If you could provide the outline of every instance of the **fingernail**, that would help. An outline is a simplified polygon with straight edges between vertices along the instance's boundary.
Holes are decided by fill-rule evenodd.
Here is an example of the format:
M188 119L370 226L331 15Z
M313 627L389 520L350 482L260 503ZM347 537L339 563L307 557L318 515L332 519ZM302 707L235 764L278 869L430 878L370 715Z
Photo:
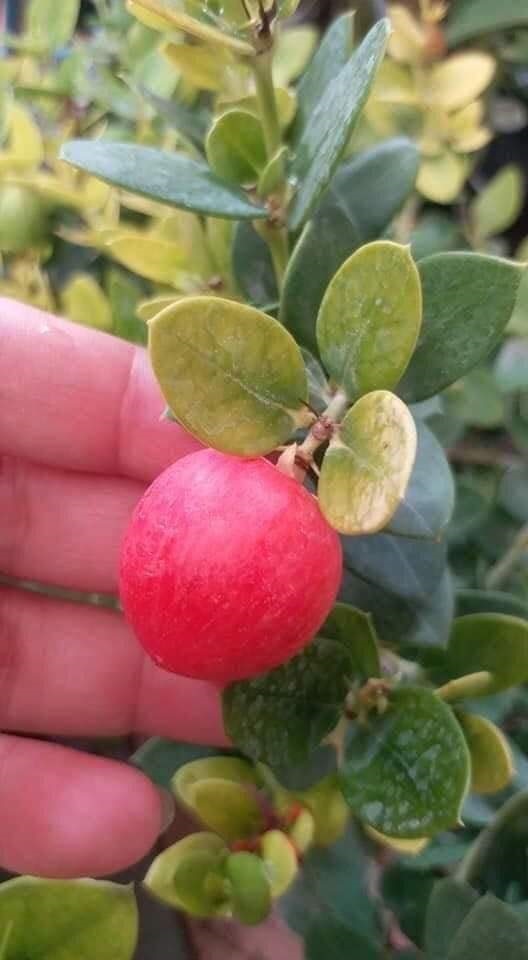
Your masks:
M174 820L176 809L173 795L166 789L158 786L158 792L160 797L161 807L161 817L160 834L163 834L169 827Z

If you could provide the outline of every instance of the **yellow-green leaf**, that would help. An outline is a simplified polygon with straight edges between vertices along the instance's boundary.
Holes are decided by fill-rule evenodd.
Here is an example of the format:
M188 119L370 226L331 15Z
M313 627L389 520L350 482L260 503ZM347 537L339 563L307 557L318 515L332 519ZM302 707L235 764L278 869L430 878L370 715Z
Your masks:
M8 110L7 121L8 134L6 149L0 153L0 174L5 170L12 170L16 171L37 168L44 160L44 146L42 136L39 128L28 110L18 104L11 104Z
M455 200L459 194L464 184L469 171L466 158L456 154L446 148L440 155L423 158L419 171L416 183L418 191L426 198L436 203L447 204Z
M145 887L159 899L171 906L181 909L195 916L212 916L229 912L227 892L223 888L221 871L229 850L221 838L212 833L203 832L190 835L169 847L156 857L150 866L143 882Z
M290 334L276 321L256 309L221 298L197 297L183 300L164 311L151 322L149 329L150 354L154 371L169 407L180 422L203 442L225 452L245 456L268 453L289 438L297 426L308 425L309 418L303 404L307 399L307 380L301 352Z
M415 856L423 851L430 841L429 837L407 839L391 837L384 834L370 826L366 825L365 830L366 834L377 843L397 853L409 856Z
M243 851L229 855L225 865L225 873L230 885L230 898L233 914L242 924L253 925L263 922L270 913L272 903L271 896L270 883L265 866L260 858L254 854Z
M256 798L246 786L224 779L213 777L198 781L186 788L186 804L207 828L230 842L259 834L263 830L265 823L260 806Z
M304 24L283 29L279 33L273 60L273 79L275 85L286 87L303 73L314 51L318 37L317 29L308 24Z
M376 391L363 396L347 414L336 437L332 440L323 462L319 486L319 496L321 508L329 523L337 530L345 534L358 535L378 532L388 524L404 497L413 467L417 443L416 428L411 413L401 400L387 391Z
M181 269L185 262L185 252L177 244L164 241L140 232L124 231L116 236L113 234L109 240L105 243L105 247L111 257L138 275L155 282L170 285L177 285Z
M330 282L320 308L317 323L317 340L324 364L334 380L352 399L377 388L391 390L400 380L409 362L417 342L421 324L422 312L421 286L418 271L408 248L388 241L376 241L361 248L344 263Z
M102 330L112 330L112 310L108 299L95 279L87 274L76 274L62 290L61 299L61 307L66 316L71 320L80 324Z
M176 772L171 782L171 787L178 798L184 802L188 803L188 792L194 785L202 780L217 778L239 784L255 784L257 780L254 766L250 762L238 757L212 756L191 761L180 767Z
M266 165L266 151L262 128L259 120L251 113L234 108L222 114L214 123L208 135L206 143L206 152L209 163L214 172L228 182L238 184L253 184Z
M51 0L31 0L27 7L25 21L26 31L30 42L43 49L53 51L69 43L75 30L80 10L80 0Z
M489 87L495 72L495 60L488 54L481 51L469 51L461 53L454 54L434 66L431 71L429 93L435 103L447 110L454 110L462 107L479 97Z
M272 897L279 898L290 886L298 873L298 863L297 856L291 842L282 831L274 829L266 832L260 840L261 854L269 874Z
M448 675L452 677L458 677L478 671L488 671L494 676L489 692L494 692L524 683L528 681L528 622L518 617L495 613L468 614L455 620L450 638L446 664Z
M489 720L482 716L461 712L457 715L467 742L471 759L471 789L475 792L481 794L492 794L504 789L510 782L515 772L512 754L507 739L499 728Z
M176 66L187 81L201 90L218 91L222 86L225 69L232 60L228 51L219 50L213 47L177 43L170 43L165 47L164 52L171 62Z
M474 199L470 209L471 222L477 241L481 242L506 230L516 221L522 209L524 196L524 189L523 178L519 167L512 163L503 167Z

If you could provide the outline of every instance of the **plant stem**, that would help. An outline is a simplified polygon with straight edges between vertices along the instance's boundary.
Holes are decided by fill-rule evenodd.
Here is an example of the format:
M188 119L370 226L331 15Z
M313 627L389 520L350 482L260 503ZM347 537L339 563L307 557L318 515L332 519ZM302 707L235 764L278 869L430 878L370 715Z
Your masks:
M253 67L259 111L268 162L274 157L282 144L282 136L272 75L273 47L257 53L253 60ZM289 248L287 228L271 223L261 225L260 232L266 241L269 247L279 290L281 291L285 272L289 257ZM285 197L285 185L281 185L276 192L279 201L283 201Z
M253 66L258 104L268 159L272 158L281 146L282 139L272 74L272 48L257 54L253 60Z
M503 556L488 572L485 583L487 589L495 589L499 588L511 573L526 551L528 551L528 523L519 532L512 544Z
M335 424L341 420L349 404L348 398L344 391L338 390L323 413L312 427L302 444L298 448L298 454L308 462L312 460L315 453L320 446L329 438L329 434Z

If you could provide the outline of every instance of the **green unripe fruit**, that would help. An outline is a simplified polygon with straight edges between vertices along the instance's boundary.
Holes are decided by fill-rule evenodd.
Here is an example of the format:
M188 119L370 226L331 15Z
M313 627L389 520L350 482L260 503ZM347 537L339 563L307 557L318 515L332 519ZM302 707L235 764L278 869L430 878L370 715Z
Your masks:
M37 246L42 242L48 232L48 213L45 205L36 193L30 188L13 184L8 184L0 187L0 250L4 253L19 253Z

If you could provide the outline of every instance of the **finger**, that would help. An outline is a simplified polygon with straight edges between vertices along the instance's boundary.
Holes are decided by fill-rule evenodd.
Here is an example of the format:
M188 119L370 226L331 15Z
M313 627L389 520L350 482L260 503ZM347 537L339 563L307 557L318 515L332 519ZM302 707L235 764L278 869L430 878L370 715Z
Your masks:
M135 730L205 744L224 743L219 692L211 685L170 674L157 667L145 656L120 614L96 606L72 604L0 586L0 726L3 730L76 736L121 735Z
M140 860L151 848L162 828L162 803L158 791L138 770L116 762L83 754L59 746L3 735L0 739L0 864L12 872L52 877L100 876L118 871Z
M78 471L121 474L148 481L174 460L198 446L176 423L160 421L164 403L149 367L145 351L114 337L52 317L35 309L0 298L0 452Z
M131 513L144 490L143 485L127 478L101 476L57 470L21 459L0 456L0 571L11 577L37 581L83 591L116 592L120 544Z

